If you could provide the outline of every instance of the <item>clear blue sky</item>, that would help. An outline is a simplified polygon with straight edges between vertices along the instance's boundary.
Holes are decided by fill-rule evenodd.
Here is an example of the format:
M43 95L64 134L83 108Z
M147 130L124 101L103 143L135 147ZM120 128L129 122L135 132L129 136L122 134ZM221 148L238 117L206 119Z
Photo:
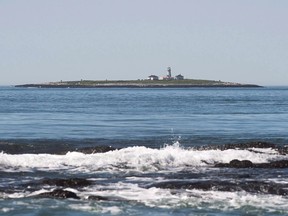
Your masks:
M0 84L17 84L65 80L142 79L152 74L165 75L167 66L172 67L172 75L181 74L188 78L218 80L266 85L288 85L288 0L282 0L107 0L0 0Z

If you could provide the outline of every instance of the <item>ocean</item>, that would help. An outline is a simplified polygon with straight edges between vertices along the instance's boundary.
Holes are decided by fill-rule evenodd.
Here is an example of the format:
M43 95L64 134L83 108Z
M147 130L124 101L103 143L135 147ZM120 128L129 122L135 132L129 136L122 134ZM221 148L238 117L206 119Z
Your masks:
M240 88L158 88L103 88L87 89L59 88L60 89L0 87L0 215L69 215L73 216L92 215L274 215L288 215L288 87Z

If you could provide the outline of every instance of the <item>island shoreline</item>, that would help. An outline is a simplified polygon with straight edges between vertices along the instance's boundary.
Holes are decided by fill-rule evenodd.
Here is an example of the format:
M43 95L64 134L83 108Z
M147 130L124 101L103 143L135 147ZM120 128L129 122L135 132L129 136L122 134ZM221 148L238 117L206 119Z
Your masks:
M217 87L215 88L223 87L227 88L228 87L254 87L252 88L259 87L263 87L258 85L252 84L244 84L228 82L217 81L209 80L200 80L187 79L183 80L158 81L144 80L133 80L105 81L82 80L80 81L67 81L53 82L37 84L31 84L15 85L15 87L38 88L200 88L210 88Z
M26 84L22 85L17 85L14 87L31 88L261 88L262 86L255 85L251 84L231 85L114 85L116 84L109 85L61 85L41 84Z

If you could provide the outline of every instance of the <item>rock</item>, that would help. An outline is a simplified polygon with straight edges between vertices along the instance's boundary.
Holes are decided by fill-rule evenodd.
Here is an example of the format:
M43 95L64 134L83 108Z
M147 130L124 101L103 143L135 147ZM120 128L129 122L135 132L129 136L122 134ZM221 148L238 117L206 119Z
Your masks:
M229 163L232 167L241 168L251 168L253 167L253 163L251 161L247 160L241 160L243 161L237 160L233 160Z
M288 168L288 160L281 160L279 161L273 161L269 163L255 164L254 163L254 167L259 168Z
M84 187L89 186L93 183L90 181L85 179L77 178L72 178L70 179L44 179L42 182L42 184L52 185L64 187L69 187L73 188L78 187Z
M286 196L288 195L288 191L285 189L283 189L287 187L287 185L283 184L269 183L265 182L253 181L250 181L242 183L238 186L243 190L249 192L256 193L260 193L277 195Z
M227 163L221 163L215 164L215 167L222 168L275 168L273 169L280 168L288 168L288 160L273 161L269 163L265 163L253 164L251 161L247 160L240 161L240 160L235 159Z
M235 149L245 149L262 148L270 148L274 149L278 151L283 150L281 151L285 152L284 148L275 144L266 142L256 141L255 142L241 143L230 144L218 145L204 146L200 146L202 147L198 148L199 150L216 149L222 150ZM288 148L287 146L287 150L288 152Z
M222 145L222 150L231 149L240 149L257 148L268 148L277 149L277 146L275 144L264 142L247 142L249 143L235 144L227 144L223 146Z
M56 189L51 192L42 193L36 196L36 197L41 198L53 198L68 199L68 198L75 199L80 199L75 193L68 191L60 189Z
M212 188L217 191L230 191L231 187L232 189L233 184L229 182L215 181L202 181L194 182L173 181L169 182L162 182L154 184L152 187L168 189L197 189L207 191L212 189Z
M236 168L253 168L254 166L254 165L251 161L247 160L240 161L240 160L235 159L231 161L230 162L229 164L221 163L215 165L215 167L221 167Z
M209 180L211 181L185 182L181 181L163 182L154 184L149 187L152 187L170 189L190 189L188 190L196 189L206 191L214 190L215 191L227 191L231 192L238 191L244 191L252 193L256 193L271 194L276 195L287 196L288 194L287 188L287 184L283 184L269 183L258 181L240 181L236 182L220 181L215 181Z
M101 201L108 201L109 199L105 197L99 196L90 196L89 195L88 200Z
M288 160L281 160L279 161L274 161L270 163L270 167L273 168L288 168Z

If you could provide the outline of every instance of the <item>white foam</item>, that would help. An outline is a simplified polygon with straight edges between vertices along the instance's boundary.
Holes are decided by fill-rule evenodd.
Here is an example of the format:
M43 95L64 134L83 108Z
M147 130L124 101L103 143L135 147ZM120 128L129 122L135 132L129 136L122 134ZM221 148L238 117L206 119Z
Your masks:
M233 211L233 210L247 207L252 208L256 211L262 210L274 212L288 212L288 207L287 198L282 196L265 194L256 194L248 193L243 191L235 192L207 191L197 190L174 190L155 188L143 188L135 184L119 182L103 188L95 188L85 192L86 196L91 195L96 195L106 197L113 197L116 199L131 201L135 201L138 203L142 203L148 207L157 208L173 209L185 207L189 208L206 209L216 209L224 211Z
M0 208L0 212L7 213L14 210L14 208L9 208L3 207L5 208Z
M0 167L19 169L39 169L43 170L66 169L73 171L89 172L102 170L109 171L132 170L142 172L164 171L166 170L187 167L205 167L213 165L216 163L229 163L232 159L249 160L255 163L264 163L273 160L277 160L288 159L288 156L276 154L274 149L266 149L260 152L256 152L247 150L240 150L230 149L222 151L220 150L203 150L205 151L183 149L177 145L167 146L161 149L153 149L141 146L139 147L130 147L105 153L90 154L88 155L77 152L70 152L65 155L37 154L30 154L12 155L3 153L0 153Z
M268 212L276 212L284 213L288 211L288 205L287 198L282 196L265 194L256 194L248 193L243 191L235 192L207 191L197 190L174 190L155 188L143 188L135 184L122 182L118 182L103 186L98 185L88 188L84 191L77 191L74 189L69 189L69 190L77 193L82 199L81 201L70 200L66 207L68 209L74 209L78 211L91 212L106 214L120 214L124 212L128 205L126 207L119 202L112 202L108 201L98 202L91 201L88 202L85 200L88 196L95 195L106 197L111 197L117 200L136 201L132 203L143 205L142 204L150 208L160 208L167 209L186 208L203 209L212 211L216 209L222 211L232 211L242 209L241 211L257 213L265 211ZM34 196L42 193L52 191L50 190L41 189L27 196ZM28 194L13 194L8 198L17 198L26 197ZM20 204L23 202L22 206L29 205L25 200L16 202ZM9 211L14 209L2 209L2 212ZM246 211L247 207L250 209Z
M120 207L116 206L103 206L95 204L94 205L86 204L70 204L68 207L75 210L80 211L78 210L85 212L91 212L104 214L117 215L121 213L122 211Z

